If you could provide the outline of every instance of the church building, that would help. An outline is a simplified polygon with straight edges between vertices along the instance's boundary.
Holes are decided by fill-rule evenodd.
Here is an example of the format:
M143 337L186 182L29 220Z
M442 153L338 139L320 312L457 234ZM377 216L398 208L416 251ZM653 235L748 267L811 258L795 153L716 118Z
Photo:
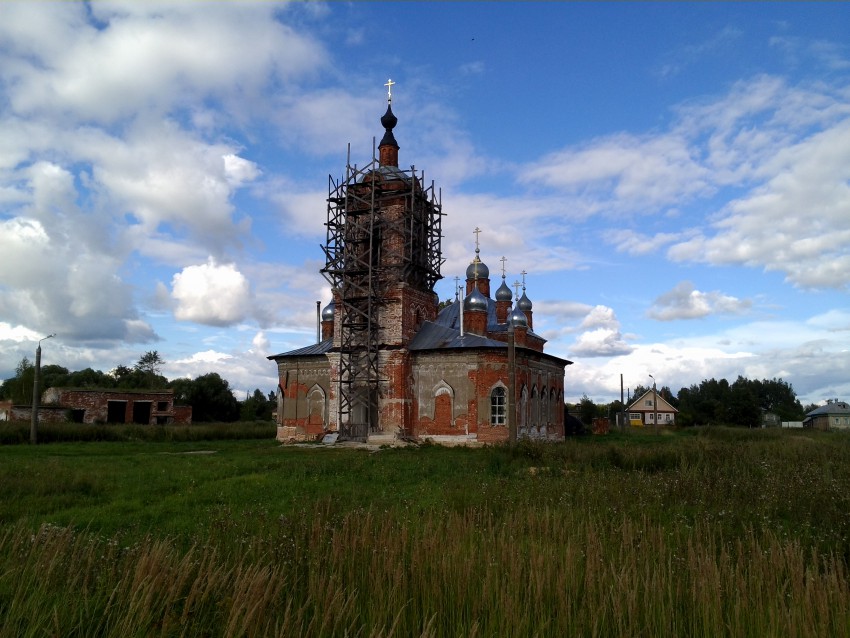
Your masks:
M278 366L277 439L284 442L317 440L334 433L342 440L388 442L395 438L430 438L435 441L506 441L525 437L558 440L564 437L564 370L572 362L544 353L544 339L533 330L533 308L522 283L522 296L506 284L503 259L501 284L491 298L490 270L481 259L476 228L475 255L466 271L465 293L441 309L433 287L441 277L441 193L414 168L399 169L390 80L387 111L380 120L385 132L371 161L360 169L349 161L343 178L330 180L323 275L331 285L333 300L321 312L321 341L312 345L268 357Z

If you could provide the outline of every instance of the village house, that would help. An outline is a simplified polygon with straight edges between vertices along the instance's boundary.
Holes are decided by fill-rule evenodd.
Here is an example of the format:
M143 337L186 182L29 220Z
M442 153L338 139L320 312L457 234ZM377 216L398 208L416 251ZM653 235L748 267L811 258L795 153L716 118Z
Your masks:
M827 401L827 404L819 407L807 413L803 422L803 427L822 430L841 429L850 429L850 405L846 402L831 399Z
M675 425L677 410L654 390L650 388L628 406L629 424L635 427L646 427L658 425L670 426Z

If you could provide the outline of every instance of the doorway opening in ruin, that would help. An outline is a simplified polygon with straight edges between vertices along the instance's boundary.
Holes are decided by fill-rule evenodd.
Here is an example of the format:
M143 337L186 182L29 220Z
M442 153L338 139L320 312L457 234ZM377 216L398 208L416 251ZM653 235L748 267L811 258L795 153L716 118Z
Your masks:
M119 401L109 400L107 403L107 423L126 423L126 401Z
M133 423L142 424L150 424L151 419L152 403L149 401L136 401L133 405Z

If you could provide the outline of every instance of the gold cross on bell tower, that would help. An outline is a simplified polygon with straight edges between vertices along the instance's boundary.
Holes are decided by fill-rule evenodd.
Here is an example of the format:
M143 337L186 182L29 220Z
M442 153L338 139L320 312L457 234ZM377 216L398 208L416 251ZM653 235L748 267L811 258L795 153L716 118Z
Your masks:
M388 82L383 85L386 86L388 90L388 104L392 104L392 86L396 84L396 82L395 82L388 78Z

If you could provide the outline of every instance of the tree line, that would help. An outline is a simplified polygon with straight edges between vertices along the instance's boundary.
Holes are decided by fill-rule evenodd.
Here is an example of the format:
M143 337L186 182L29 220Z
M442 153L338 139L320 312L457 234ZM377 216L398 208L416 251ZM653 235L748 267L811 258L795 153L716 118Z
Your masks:
M740 376L731 384L725 379L710 379L682 388L675 395L667 385L657 389L658 395L678 410L676 424L682 426L719 425L753 427L759 427L768 414L775 415L778 421L802 421L806 413L818 405L802 406L791 384L781 379L752 380ZM619 400L606 404L596 404L585 394L578 403L568 407L572 413L577 412L581 421L588 426L596 417L608 417L613 419L624 407ZM632 402L653 388L637 385L631 395Z
M90 368L79 371L70 371L65 367L53 364L42 366L39 375L39 386L42 391L52 387L85 388L111 390L131 389L174 390L174 405L190 405L193 409L193 422L270 421L277 402L274 391L265 396L258 388L242 401L237 400L227 380L214 372L198 376L194 379L180 378L169 380L160 373L165 362L157 351L150 351L143 354L133 366L120 365L110 372L104 372ZM10 400L15 404L26 405L31 403L35 370L33 363L25 357L17 364L15 376L2 382L0 386L0 400Z

